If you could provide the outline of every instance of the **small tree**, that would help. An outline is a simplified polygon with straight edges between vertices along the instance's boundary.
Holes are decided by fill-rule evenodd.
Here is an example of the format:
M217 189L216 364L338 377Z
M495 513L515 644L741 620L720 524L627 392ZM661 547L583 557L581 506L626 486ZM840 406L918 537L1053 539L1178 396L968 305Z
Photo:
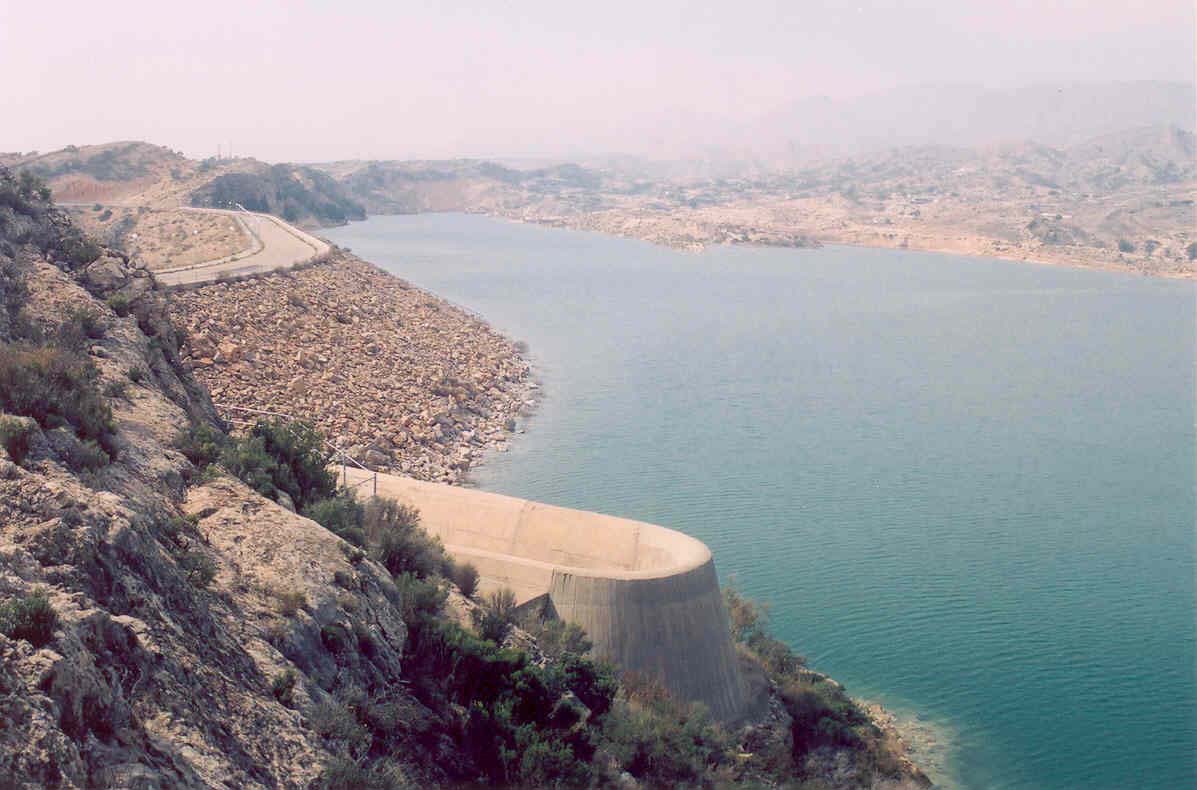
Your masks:
M479 579L479 574L477 569L473 564L467 563L453 566L452 579L462 594L467 598L472 598L476 591Z
M508 588L503 588L490 594L487 598L484 606L473 612L473 619L481 637L496 643L501 643L514 619L516 604L514 592Z

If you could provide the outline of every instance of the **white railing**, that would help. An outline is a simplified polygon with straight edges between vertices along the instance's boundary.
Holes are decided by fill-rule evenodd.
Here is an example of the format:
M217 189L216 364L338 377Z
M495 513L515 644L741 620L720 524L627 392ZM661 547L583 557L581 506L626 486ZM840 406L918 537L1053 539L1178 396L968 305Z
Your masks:
M367 467L355 459L337 445L326 438L322 437L323 442L341 467L342 488L347 492L356 489L369 481L372 485L372 495L377 497L377 472ZM220 410L231 414L224 419L231 424L243 427L252 427L263 417L270 417L284 421L288 425L298 422L305 422L285 413L228 404L214 403L213 405ZM349 466L368 472L368 476L350 486L347 471ZM234 415L253 415L239 417Z

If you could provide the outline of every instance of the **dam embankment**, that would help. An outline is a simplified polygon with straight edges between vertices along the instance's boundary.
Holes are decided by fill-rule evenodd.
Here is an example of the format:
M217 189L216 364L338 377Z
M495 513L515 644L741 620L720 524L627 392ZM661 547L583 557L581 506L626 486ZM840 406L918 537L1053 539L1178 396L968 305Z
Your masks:
M377 492L418 508L423 529L439 537L455 559L471 562L480 570L482 590L510 587L521 604L543 597L559 618L580 625L594 643L595 654L627 670L657 677L679 697L705 703L715 717L726 722L742 718L755 708L738 665L712 555L702 542L665 527L618 517L564 508L471 489L436 484L398 476L379 474ZM349 485L369 481L370 472L348 469Z
M265 410L309 420L340 447L373 468L430 480L459 482L486 449L503 447L532 396L530 369L516 345L480 319L339 249L318 265L235 283L217 282L169 294L171 314L188 333L182 360L218 403L239 408Z

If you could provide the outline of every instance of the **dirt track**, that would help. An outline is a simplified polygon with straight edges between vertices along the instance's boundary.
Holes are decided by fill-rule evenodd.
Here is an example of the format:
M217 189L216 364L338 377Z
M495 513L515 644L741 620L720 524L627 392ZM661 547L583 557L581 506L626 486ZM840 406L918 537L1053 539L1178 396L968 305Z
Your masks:
M182 210L217 213L234 216L241 222L255 242L250 247L233 255L176 269L159 271L155 275L159 281L168 287L212 282L221 277L233 277L286 268L326 255L331 249L327 243L273 216L243 211L190 208Z

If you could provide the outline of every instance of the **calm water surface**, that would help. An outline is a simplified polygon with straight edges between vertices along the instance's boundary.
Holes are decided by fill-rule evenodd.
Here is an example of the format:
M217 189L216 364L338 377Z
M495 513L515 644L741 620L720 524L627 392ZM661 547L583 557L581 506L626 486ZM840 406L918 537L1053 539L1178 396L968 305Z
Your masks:
M1197 671L1194 585L1194 286L1189 283L913 252L840 248L807 251L729 248L688 255L634 241L459 215L378 217L325 234L396 274L483 314L498 328L530 345L545 397L510 453L493 455L475 476L485 489L662 523L694 535L712 547L721 575L772 606L774 630L852 691L933 722L951 743L944 782L978 788L1189 788L1197 786Z

